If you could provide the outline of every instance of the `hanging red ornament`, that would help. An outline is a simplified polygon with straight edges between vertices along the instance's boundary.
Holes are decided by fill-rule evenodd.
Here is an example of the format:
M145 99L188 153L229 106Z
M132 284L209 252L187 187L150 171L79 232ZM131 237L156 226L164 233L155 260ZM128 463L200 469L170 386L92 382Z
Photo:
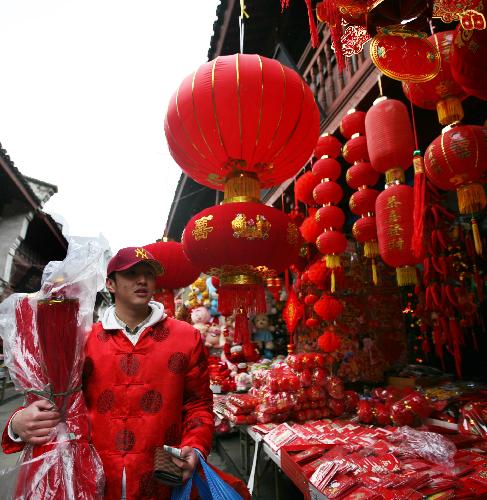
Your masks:
M312 171L319 180L326 179L336 181L340 177L341 173L341 166L337 160L329 157L324 156L315 162L312 168Z
M335 332L327 330L324 334L319 337L317 341L319 347L323 352L327 353L331 353L335 352L340 348L341 344L341 340L339 336Z
M336 321L343 311L343 306L342 302L335 298L331 296L324 295L314 304L313 309L323 320L333 322L331 321Z
M316 185L320 183L320 178L316 176L313 172L309 171L302 175L296 180L295 187L295 194L297 199L303 203L311 206L315 204L313 197L313 191Z
M340 208L333 205L328 205L318 209L315 215L316 220L322 229L337 229L341 230L345 222L345 216L343 212Z
M428 147L425 153L425 167L426 175L433 184L441 189L457 191L458 206L461 214L475 214L483 210L487 203L484 187L480 182L487 168L487 127L457 124L444 128L441 135L434 140ZM476 251L480 256L482 253L482 245L476 219L472 216L472 227Z
M317 237L321 234L322 230L321 226L316 220L314 215L309 215L303 222L299 228L301 234L304 239L307 243L315 243Z
M340 259L339 254L343 253L346 250L347 242L345 235L341 231L330 230L322 233L317 239L316 244L321 253L325 254L327 267L332 269L340 266Z
M369 162L357 162L347 170L346 177L346 181L349 186L353 189L358 189L365 186L374 186L378 182L379 178L378 172L374 170Z
M304 299L304 303L307 305L313 305L318 299L318 297L314 294L307 294Z
M340 132L346 139L350 139L353 135L357 133L361 135L365 135L365 117L366 113L363 111L358 111L352 107L343 117L340 123Z
M343 191L341 187L337 182L324 180L326 181L320 183L314 188L313 193L313 198L317 204L325 204L330 203L335 204L339 203L343 196Z
M361 189L352 194L349 201L349 206L352 213L356 215L362 216L375 213L375 203L377 198L379 194L378 190L366 188L367 189Z
M304 315L304 306L299 300L293 288L290 288L287 301L284 307L282 315L286 325L289 335L292 335L299 321Z
M278 276L274 276L276 277L270 277L266 279L266 286L269 291L273 297L275 301L279 301L280 297L280 293L282 289L283 284L282 279Z
M450 64L450 50L453 40L453 31L445 31L432 35L429 39L436 47L439 51L441 59L441 63L440 70L434 78L426 82L418 83L403 82L403 90L406 96L417 106L424 109L437 109L439 123L443 125L448 125L463 118L464 114L461 102L466 96L462 88L455 81L451 73Z
M345 144L342 151L342 156L348 163L352 163L360 161L364 161L368 162L369 158L367 148L367 141L365 135L354 134Z
M320 324L319 320L313 317L309 317L311 318L306 319L305 324L308 328L314 328Z
M332 158L336 158L340 155L341 149L341 144L339 140L331 134L327 133L323 133L318 139L314 150L314 154L315 158L320 158L325 155Z

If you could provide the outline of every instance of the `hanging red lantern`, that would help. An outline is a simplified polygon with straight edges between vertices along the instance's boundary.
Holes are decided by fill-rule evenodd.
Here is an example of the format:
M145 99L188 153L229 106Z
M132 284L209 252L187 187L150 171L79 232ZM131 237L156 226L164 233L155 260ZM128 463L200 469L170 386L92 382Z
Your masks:
M374 170L369 162L357 162L347 170L346 177L346 182L351 188L356 190L362 187L367 186L374 186L378 182L379 178L378 172Z
M345 216L342 210L338 207L332 205L328 205L318 209L315 215L316 220L322 229L337 229L341 230L345 222Z
M379 246L379 253L386 264L396 268L397 281L399 286L413 285L417 283L416 262L411 251L411 242L413 231L413 208L414 200L412 187L402 184L390 184L378 197L376 201L376 217Z
M319 337L317 341L319 347L323 352L327 353L331 353L335 352L340 348L341 344L341 339L334 331L328 330L323 333L324 334Z
M385 75L395 80L411 82L425 82L434 78L440 70L440 53L432 42L427 39L424 33L409 29L403 25L399 26L391 26L381 29L379 33L372 38L370 45L370 52L371 58L376 67Z
M456 29L453 36L453 42L450 49L450 69L454 80L466 93L487 101L487 73L484 65L487 58L487 29L483 29L465 30L460 23Z
M343 253L346 250L347 242L345 235L341 231L330 230L322 233L317 239L316 244L321 253L325 254L327 267L332 269L340 265L340 261L339 254Z
M343 311L343 306L342 302L335 298L331 296L324 295L314 304L313 309L323 320L333 322L331 321L336 321Z
M444 128L442 134L433 141L428 147L425 154L425 164L426 175L435 186L445 190L456 190L460 214L476 214L485 208L487 202L484 188L481 181L487 169L487 127L457 124ZM476 219L472 217L472 226L477 254L482 254L481 240Z
M347 162L352 164L359 161L369 161L369 158L367 148L367 141L365 135L354 134L345 144L343 148L342 155Z
M303 203L311 206L315 204L313 197L313 191L316 185L320 183L320 178L316 176L313 172L309 171L302 175L296 180L295 187L295 194L297 199Z
M341 173L341 167L338 161L334 159L325 156L315 162L312 168L312 171L319 180L326 179L336 181L340 177Z
M437 109L439 123L443 125L448 125L463 118L464 114L461 102L466 96L462 88L455 81L451 73L450 64L450 50L453 40L453 31L445 31L433 35L428 39L438 48L441 59L441 65L439 73L432 79L426 82L420 83L415 83L403 82L403 90L406 96L417 106L424 109Z
M366 188L354 192L350 198L349 202L349 206L352 213L356 215L363 216L369 214L375 213L375 203L377 198L379 194L378 190Z
M318 299L318 297L314 294L307 294L304 299L304 303L307 305L313 305Z
M266 279L266 286L269 291L273 297L275 301L279 301L280 297L280 293L282 289L283 284L282 279L278 276L274 276L276 277L270 277Z
M303 222L299 228L301 234L304 239L307 243L315 243L317 237L321 234L322 230L321 226L316 220L314 215L309 215Z
M352 107L343 117L340 123L340 132L346 139L350 139L353 135L357 133L361 135L365 135L365 117L366 113L362 111L358 111Z
M202 65L196 72L184 79L175 95L171 98L165 120L165 132L170 151L175 160L188 175L198 182L211 188L223 190L226 178L236 170L254 174L262 188L276 185L291 177L308 161L319 134L319 112L312 93L299 74L276 60L253 54L236 54L219 57Z
M339 140L331 134L327 133L323 133L318 139L314 151L314 155L316 158L320 158L325 155L332 158L336 158L340 155L341 149L341 144Z
M324 180L326 181L320 183L314 188L313 193L313 198L317 204L323 204L330 203L335 204L339 203L343 195L343 191L341 187L337 182Z
M377 246L377 231L376 220L375 216L366 216L356 220L352 228L352 232L354 237L358 242L366 244L374 239Z
M308 328L314 328L320 324L319 320L313 317L309 317L311 318L306 319L305 324Z

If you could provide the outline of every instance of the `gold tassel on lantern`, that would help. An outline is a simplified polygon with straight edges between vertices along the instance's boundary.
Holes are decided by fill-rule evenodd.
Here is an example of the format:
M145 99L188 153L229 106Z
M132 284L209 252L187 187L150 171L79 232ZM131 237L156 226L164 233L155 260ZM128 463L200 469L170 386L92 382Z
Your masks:
M372 278L374 285L377 285L378 283L377 267L376 264L375 259L372 259Z
M449 125L455 122L462 120L464 116L464 113L461 102L457 97L452 96L438 101L437 106L437 111L438 117L440 124L445 125Z
M471 221L474 244L476 252L478 255L482 255L483 251L481 238L477 222L475 218L472 218Z
M364 243L364 253L365 257L370 258L374 258L378 256L379 254L378 241L376 240L369 240Z
M478 183L472 183L461 186L457 190L457 197L460 214L470 214L482 211L487 206L487 201L483 185Z
M225 182L223 203L242 202L260 202L260 184L258 179L255 174L247 172L236 171L228 176Z
M403 266L405 267L396 268L396 274L397 282L400 287L405 286L414 285L418 284L417 277L416 267L412 266Z

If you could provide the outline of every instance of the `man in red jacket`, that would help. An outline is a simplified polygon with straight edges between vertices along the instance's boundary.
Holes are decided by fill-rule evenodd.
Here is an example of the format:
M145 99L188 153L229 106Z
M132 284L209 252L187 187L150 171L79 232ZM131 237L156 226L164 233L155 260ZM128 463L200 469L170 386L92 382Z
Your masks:
M166 316L162 304L151 301L155 288L155 276L163 271L160 265L144 248L129 247L119 251L108 264L107 288L115 299L115 304L107 310L101 323L94 324L86 344L83 377L83 389L91 423L91 439L102 460L106 477L105 499L170 498L170 489L153 478L154 449L165 444L182 448L181 460L172 459L182 469L184 481L191 476L198 462L195 448L207 456L211 448L213 431L212 394L209 388L207 362L199 332L189 325ZM49 432L59 421L59 413L46 401L41 400L13 414L2 441L5 453L19 451L25 442L37 445L50 441Z

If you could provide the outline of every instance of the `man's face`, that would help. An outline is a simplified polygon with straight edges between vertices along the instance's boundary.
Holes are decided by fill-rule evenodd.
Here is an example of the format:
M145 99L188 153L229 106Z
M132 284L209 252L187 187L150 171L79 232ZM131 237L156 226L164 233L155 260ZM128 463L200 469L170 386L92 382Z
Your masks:
M146 306L153 296L155 289L155 281L156 281L154 269L150 265L143 263L139 263L124 271L119 271L115 273L115 279L107 278L107 287L109 291L115 295L115 304L138 308L136 307Z

